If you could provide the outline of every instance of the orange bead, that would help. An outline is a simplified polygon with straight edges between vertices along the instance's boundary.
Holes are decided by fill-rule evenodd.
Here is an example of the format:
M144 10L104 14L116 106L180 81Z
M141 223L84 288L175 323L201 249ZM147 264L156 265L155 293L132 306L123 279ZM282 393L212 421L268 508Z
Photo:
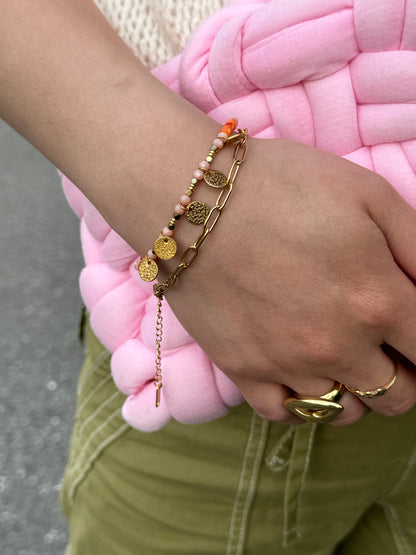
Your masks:
M238 124L238 120L235 118L230 118L225 124L222 128L220 132L225 132L228 138L231 134L236 128Z

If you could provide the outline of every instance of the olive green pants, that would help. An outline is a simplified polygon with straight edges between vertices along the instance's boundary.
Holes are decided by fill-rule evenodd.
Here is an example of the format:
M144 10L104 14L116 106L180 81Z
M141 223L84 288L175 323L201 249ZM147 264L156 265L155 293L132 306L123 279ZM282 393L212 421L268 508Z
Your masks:
M286 427L262 420L245 404L232 410L225 418L202 425L186 426L173 421L159 432L148 434L132 429L123 421L120 410L125 397L114 386L110 373L109 354L88 329L87 331L88 354L79 380L78 405L70 455L61 493L62 506L70 524L70 542L67 555L159 555L166 554L279 555L411 555L416 553L416 410L395 418L388 418L372 413L354 425L339 429L327 425L305 424L295 427Z

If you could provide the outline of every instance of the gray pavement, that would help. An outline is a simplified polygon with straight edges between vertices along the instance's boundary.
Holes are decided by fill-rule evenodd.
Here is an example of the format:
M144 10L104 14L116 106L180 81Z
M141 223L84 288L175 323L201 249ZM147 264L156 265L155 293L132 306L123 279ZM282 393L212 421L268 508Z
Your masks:
M67 528L58 503L58 492L68 450L75 405L75 389L83 354L77 339L77 324L81 303L78 291L78 273L82 265L77 218L66 204L55 168L40 154L5 124L0 123L0 343L0 555L58 555L64 553L67 537Z

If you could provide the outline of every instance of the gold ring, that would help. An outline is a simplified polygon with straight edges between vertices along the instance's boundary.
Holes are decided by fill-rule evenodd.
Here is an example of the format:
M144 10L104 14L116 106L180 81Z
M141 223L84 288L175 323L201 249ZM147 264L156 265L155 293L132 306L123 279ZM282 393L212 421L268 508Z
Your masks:
M287 398L283 403L285 408L308 422L321 423L328 423L332 421L343 411L344 407L338 402L345 390L344 385L337 381L334 387L331 391L324 395L319 397L305 397L297 395Z
M390 380L386 385L370 390L363 390L357 389L347 386L345 386L350 392L362 398L372 398L384 395L386 391L392 387L396 381L397 375L397 362L392 360L394 367L393 374Z

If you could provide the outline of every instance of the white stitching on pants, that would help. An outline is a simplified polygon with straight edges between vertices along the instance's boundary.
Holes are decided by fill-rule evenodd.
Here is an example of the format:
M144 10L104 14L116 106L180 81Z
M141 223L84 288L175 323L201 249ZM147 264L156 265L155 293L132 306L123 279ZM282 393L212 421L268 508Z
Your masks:
M80 462L70 470L69 476L75 474L78 469L79 471L79 477L73 481L69 494L69 498L72 499L76 487L83 478L91 463L106 445L116 438L129 428L129 424L124 423L112 434L99 444L82 468L80 468ZM120 414L120 409L117 409L101 424L89 438L85 448L89 445L93 437L103 428L116 416Z
M314 439L316 432L318 424L314 423L316 424L312 424L310 434L308 445L307 453L305 459L305 464L302 475L301 480L301 486L298 493L298 502L299 500L300 494L303 487L305 483L307 472L308 472L311 460L311 455L313 444Z
M378 503L382 508L385 514L387 520L390 526L391 531L394 539L398 554L401 555L413 555L413 551L411 546L409 543L402 526L397 512L394 506L390 502L386 501L379 501Z
M287 545L286 541L290 535L292 535L294 532L297 538L301 538L302 536L298 529L300 499L305 483L311 460L311 455L315 436L318 424L314 423L311 427L309 438L307 451L306 453L304 466L297 496L296 507L296 511L295 524L292 528L283 531L284 537L284 545Z
M80 405L77 410L77 415L80 414L85 407L92 398L102 386L112 379L112 376L113 375L109 374L103 378L86 397L85 397Z
M390 501L382 499L377 502L382 508L389 524L396 544L397 549L400 555L413 555L412 548L408 540L401 524L399 516L396 509ZM406 466L396 484L388 494L387 498L394 496L404 484L408 478L411 470L415 464L416 460L416 444L413 448L412 452L407 461Z
M90 422L94 420L94 419L104 407L111 403L111 401L117 397L122 395L120 391L118 390L117 390L108 398L102 403L98 406L94 412L88 416L88 418L84 420L82 424L79 428L78 432L79 437L83 432L86 427Z
M240 478L235 499L230 526L228 543L227 548L227 555L231 555L231 550L232 546L231 543L234 536L235 531L238 508L240 502L240 498L242 495L247 462L249 450L254 437L254 432L256 421L256 414L257 413L253 412L251 422L249 437L247 442L246 449L244 454L242 467L240 475Z
M125 431L130 428L130 424L125 423L120 426L121 427L103 441L99 444L86 463L82 469L83 474L86 471L88 466L105 447ZM107 423L109 419L105 422Z
M310 434L308 445L307 453L305 459L305 463L301 479L301 483L299 489L297 499L297 511L295 528L297 537L301 537L302 535L298 530L299 507L300 503L300 497L304 487L306 479L307 474L310 466L312 449L315 436L318 424L314 423L316 424L312 424Z
M416 445L415 445L411 454L408 459L406 466L400 477L400 478L397 483L387 496L388 498L392 496L401 488L403 484L407 479L410 472L413 466L415 465L416 461Z
M78 397L82 392L86 384L90 378L99 367L104 361L111 357L111 354L106 348L97 358L94 362L87 375L81 377L81 379L78 385L77 392Z
M382 508L389 523L398 551L400 555L412 555L413 553L412 548L408 540L401 524L399 516L396 509L390 501L386 500L379 500L378 503ZM416 444L413 448L412 452L407 461L405 468L396 484L387 496L388 498L394 496L407 480L411 470L416 462Z
M239 534L239 538L236 553L237 555L241 555L243 553L244 541L246 534L247 522L250 508L251 508L256 489L257 480L262 459L267 438L267 433L269 425L267 421L263 420L260 437L254 462L248 490L242 516L242 521Z
M245 519L247 519L252 500L255 492L255 486L265 445L269 423L266 421L261 420L261 424L260 437L257 446L249 480L247 485L247 476L250 471L248 467L250 460L253 456L252 452L255 446L257 422L261 418L253 411L251 422L249 435L243 460L240 478L234 503L230 525L226 555L241 555L244 544L246 525ZM243 500L244 492L248 485L248 489L245 500ZM240 527L236 538L238 521L240 519ZM239 514L243 503L243 512L241 518ZM237 538L237 545L234 544Z
M120 413L121 408L117 408L114 412L91 433L88 437L88 439L83 446L84 452L88 447L91 441L108 422L112 418L118 413ZM121 395L119 391L116 392L102 404L99 408L101 408L105 405L109 403L112 399L118 395ZM74 474L80 466L80 461L78 460L76 464L70 469L70 475ZM94 414L96 415L99 412L97 408ZM78 433L78 439L81 435L81 433Z

